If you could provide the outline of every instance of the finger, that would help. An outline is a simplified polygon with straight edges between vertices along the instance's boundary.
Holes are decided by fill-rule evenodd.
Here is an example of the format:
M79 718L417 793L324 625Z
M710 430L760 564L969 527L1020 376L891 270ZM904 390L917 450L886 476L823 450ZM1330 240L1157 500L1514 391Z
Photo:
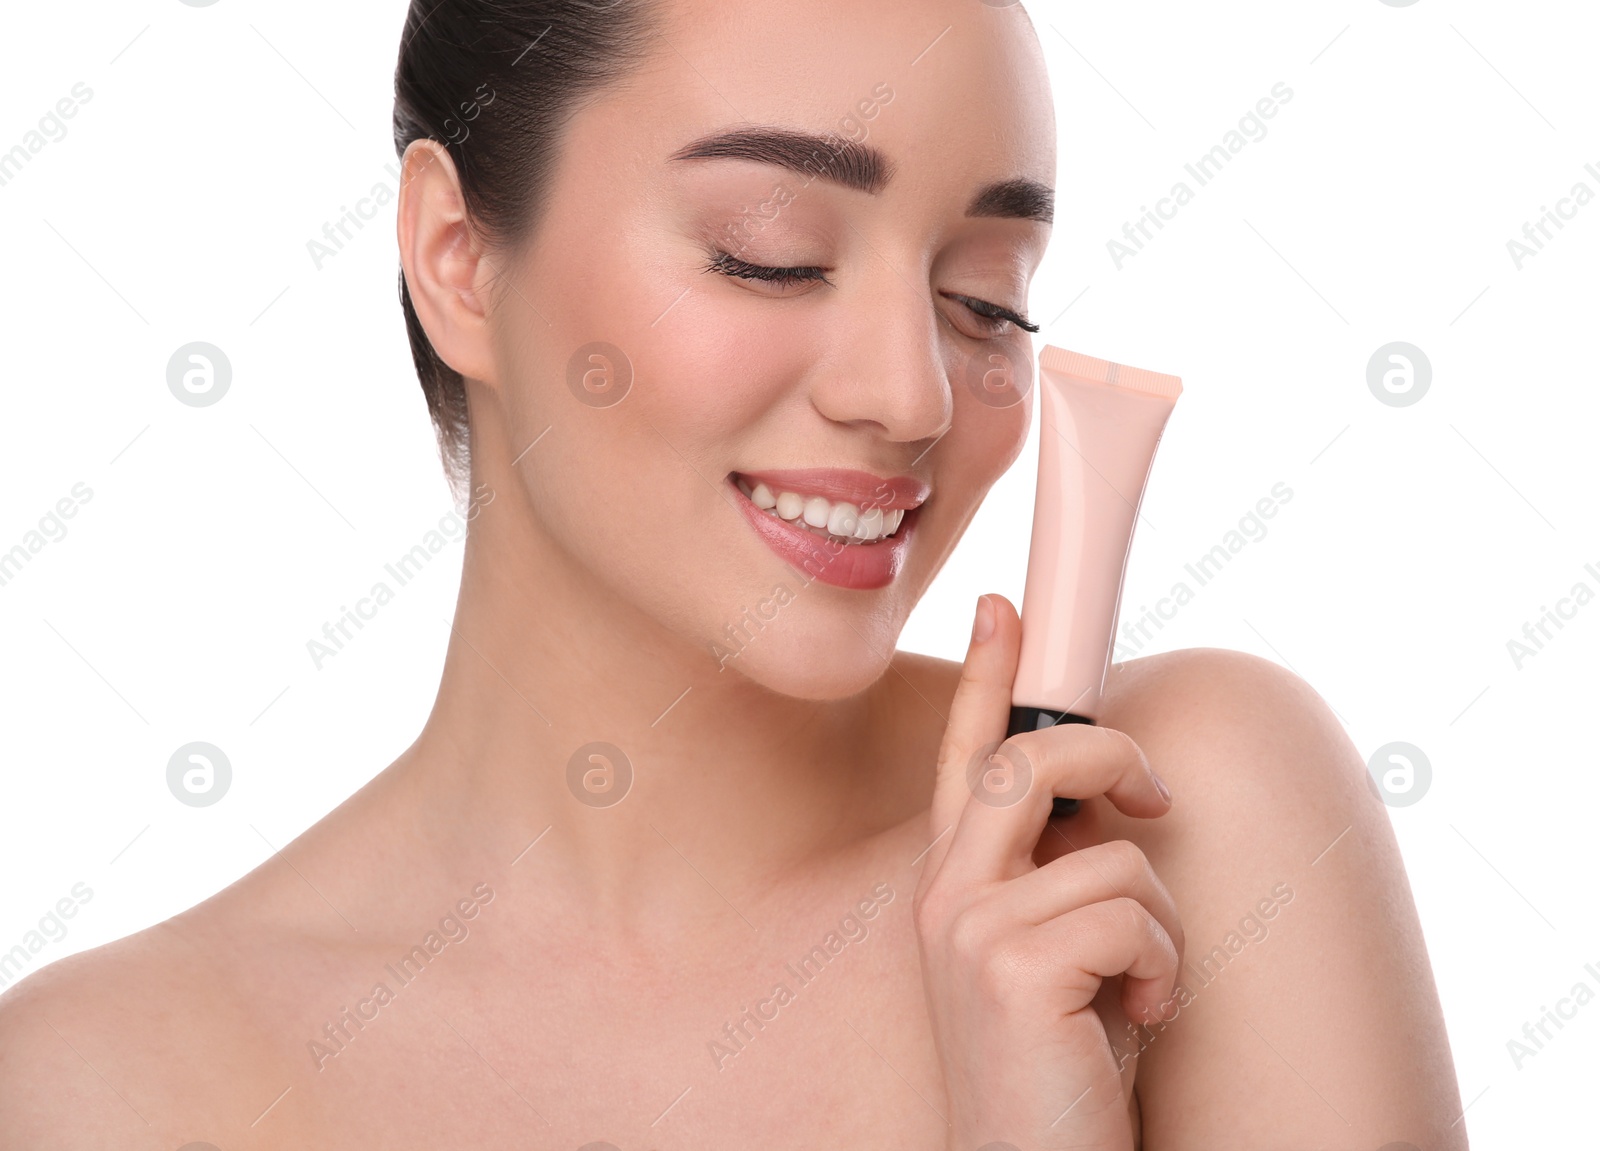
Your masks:
M1089 905L1027 930L1019 946L1043 969L1062 973L1053 1007L1064 1013L1079 1010L1093 1002L1096 987L1086 987L1070 975L1073 970L1104 979L1123 975L1121 1002L1130 1019L1142 1021L1160 1014L1162 1005L1171 1002L1180 957L1173 942L1156 918L1135 900L1118 898Z
M1112 837L1105 825L1107 814L1113 814L1109 804L1100 799L1091 797L1081 800L1076 811L1065 819L1051 816L1030 858L1036 867L1044 867L1057 858L1090 845L1106 841Z
M990 898L996 913L1018 923L1040 924L1090 905L1120 898L1133 899L1157 920L1181 957L1184 946L1184 935L1175 901L1141 849L1127 840L1115 840L1086 847L1059 858L1045 866L1023 874L995 889Z
M972 794L969 785L969 766L984 744L996 745L1004 736L1009 716L1010 698L1020 645L1020 622L1012 603L996 593L979 597L969 648L952 702L938 758L930 822L931 836L941 837L930 852L923 874L930 875L937 870L953 838L953 829Z
M1008 740L1034 767L1035 775L1054 787L1053 796L1062 795L1062 788L1074 786L1075 776L1086 764L1115 764L1125 769L1100 776L1105 786L1099 791L1084 791L1082 795L1103 794L1120 812L1140 818L1156 818L1168 812L1172 801L1141 747L1128 734L1112 727L1093 725L1059 725L1053 728L1021 733Z
M1141 749L1125 732L1083 724L1064 724L1048 729L1021 733L1004 740L973 792L975 801L963 809L942 866L953 882L983 884L1009 879L1028 870L1056 796L1087 797L1103 795L1125 814L1147 818L1162 815L1170 808Z

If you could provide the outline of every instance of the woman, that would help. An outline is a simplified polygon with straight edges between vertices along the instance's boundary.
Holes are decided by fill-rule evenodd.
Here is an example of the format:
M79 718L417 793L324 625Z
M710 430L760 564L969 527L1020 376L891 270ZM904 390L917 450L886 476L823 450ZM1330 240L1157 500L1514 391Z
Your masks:
M962 384L973 357L1033 363L1025 296L1051 231L1056 137L1041 47L1021 6L970 0L442 0L418 0L401 43L395 123L405 167L399 219L403 304L422 383L470 527L459 603L437 702L415 744L359 792L261 867L203 904L137 935L50 966L0 999L0 1147L288 1147L953 1148L1466 1147L1437 995L1394 837L1351 743L1313 690L1271 664L1223 650L1182 651L1113 667L1100 727L1066 726L1013 738L1035 772L1026 800L1006 808L972 801L968 765L1003 734L1020 633L1013 604L983 596L964 665L894 651L899 629L1026 436L1030 406L987 406ZM1076 815L1050 819L1053 794L1084 799Z

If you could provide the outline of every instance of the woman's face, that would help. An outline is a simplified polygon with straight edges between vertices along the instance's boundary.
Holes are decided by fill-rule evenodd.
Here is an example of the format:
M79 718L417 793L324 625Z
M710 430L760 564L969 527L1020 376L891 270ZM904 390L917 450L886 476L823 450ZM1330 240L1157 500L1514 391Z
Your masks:
M491 311L498 406L474 434L504 437L502 460L515 457L538 533L577 574L701 650L707 663L797 698L834 699L858 693L881 675L904 623L995 481L1019 454L1031 415L1032 341L1004 312L1027 319L1027 289L1047 242L1055 167L1055 124L1042 54L1022 9L981 0L766 0L697 0L663 5L664 31L645 67L601 93L571 121L537 227L509 270Z

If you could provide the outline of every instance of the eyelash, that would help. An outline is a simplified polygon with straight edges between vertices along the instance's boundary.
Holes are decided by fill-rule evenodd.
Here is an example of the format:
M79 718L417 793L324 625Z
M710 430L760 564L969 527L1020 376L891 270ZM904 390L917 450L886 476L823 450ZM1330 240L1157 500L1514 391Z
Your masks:
M1041 330L1040 326L1013 312L981 300L961 295L947 294L947 297L962 303L981 317L994 320L1009 321L1025 332L1037 333Z
M818 267L774 267L749 263L730 254L718 251L709 261L704 270L738 278L748 279L784 286L805 282L820 282L832 285L826 276L826 270ZM993 321L1008 322L1029 333L1036 333L1041 330L1040 326L1009 310L984 301L958 294L941 293L965 306L980 318Z
M786 286L796 283L818 281L833 285L826 277L826 270L819 267L795 267L783 268L749 263L730 254L718 251L706 266L705 271L720 273L731 277L749 279Z

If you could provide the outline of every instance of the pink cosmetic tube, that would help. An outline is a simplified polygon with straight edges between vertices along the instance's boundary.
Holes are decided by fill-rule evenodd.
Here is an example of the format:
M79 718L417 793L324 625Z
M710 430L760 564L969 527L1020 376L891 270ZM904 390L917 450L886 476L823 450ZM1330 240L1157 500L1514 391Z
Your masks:
M1095 723L1112 650L1127 558L1155 451L1182 387L1179 377L1133 368L1047 345L1040 357L1041 428L1037 493L1022 614L1022 639L1007 736L1066 723ZM1073 814L1079 801L1056 796L1052 817Z

